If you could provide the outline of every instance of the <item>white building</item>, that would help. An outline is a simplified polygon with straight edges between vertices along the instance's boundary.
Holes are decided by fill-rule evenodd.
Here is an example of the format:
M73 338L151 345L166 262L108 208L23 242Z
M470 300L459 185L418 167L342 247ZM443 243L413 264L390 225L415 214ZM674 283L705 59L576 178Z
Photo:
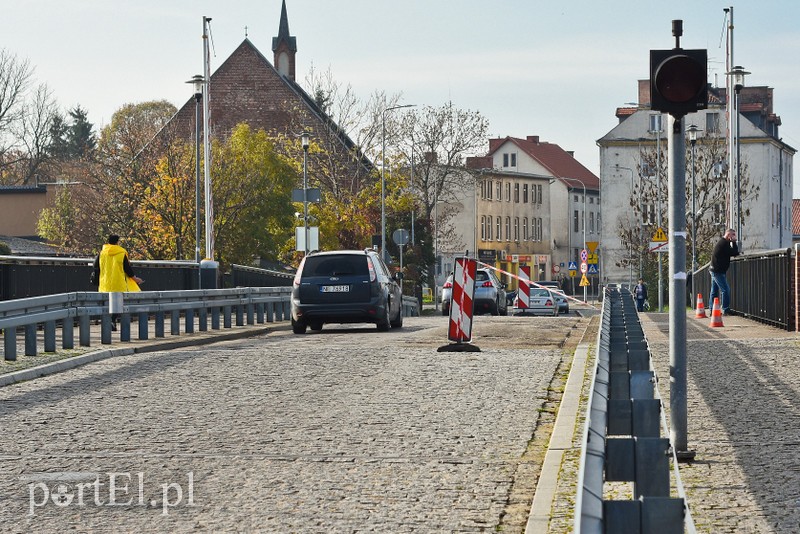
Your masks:
M639 81L639 107L617 109L619 124L599 140L603 206L602 213L602 243L601 270L603 280L613 282L635 280L639 270L633 265L619 267L619 261L630 259L637 253L621 243L620 228L640 228L644 236L653 234L658 225L650 208L636 213L631 204L637 202L633 196L641 180L655 180L656 172L643 172L649 167L642 162L643 151L655 152L658 147L661 151L662 179L667 178L667 116L650 110L649 80ZM739 131L741 162L746 169L752 186L758 188L757 194L742 200L742 212L750 211L750 217L744 217L740 238L745 253L791 246L793 159L796 150L781 141L777 131L781 119L772 112L772 89L767 87L744 87L741 93ZM709 108L685 116L685 126L695 124L699 129L697 145L702 146L719 139L724 145L727 134L727 118L725 108L725 89L709 88ZM728 203L705 215L721 227L731 226ZM722 157L720 180L727 180L725 161ZM663 183L663 212L667 213L666 183ZM712 247L713 243L698 242L698 246ZM690 187L690 177L687 172L687 188Z
M489 140L489 151L486 156L468 159L467 166L477 173L477 193L475 226L479 259L515 275L523 264L531 267L531 279L536 280L561 280L567 289L572 289L568 269L570 261L580 262L580 252L586 244L599 241L600 231L599 178L577 161L572 154L555 144L541 141L538 136L529 136L524 139L508 137ZM503 279L512 289L517 286L516 280L504 275ZM473 240L472 228L465 228L465 241Z

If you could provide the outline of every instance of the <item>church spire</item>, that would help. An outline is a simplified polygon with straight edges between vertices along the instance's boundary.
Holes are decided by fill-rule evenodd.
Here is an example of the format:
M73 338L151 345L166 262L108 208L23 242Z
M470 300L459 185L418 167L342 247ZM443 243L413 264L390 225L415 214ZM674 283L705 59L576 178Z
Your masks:
M295 57L297 49L296 40L295 36L290 36L289 31L288 20L285 0L283 0L280 21L278 36L273 38L272 47L274 54L274 65L280 74L288 77L293 80L295 79Z

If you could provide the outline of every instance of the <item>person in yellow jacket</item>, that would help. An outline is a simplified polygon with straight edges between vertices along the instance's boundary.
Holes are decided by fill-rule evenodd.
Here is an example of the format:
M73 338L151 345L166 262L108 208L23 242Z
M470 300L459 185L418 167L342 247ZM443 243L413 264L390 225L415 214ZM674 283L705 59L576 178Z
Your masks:
M130 263L126 250L118 244L120 236L112 234L108 238L96 260L94 267L99 283L98 292L133 292L140 291L139 284L144 281L135 275ZM112 314L112 330L117 330L116 323L120 314Z

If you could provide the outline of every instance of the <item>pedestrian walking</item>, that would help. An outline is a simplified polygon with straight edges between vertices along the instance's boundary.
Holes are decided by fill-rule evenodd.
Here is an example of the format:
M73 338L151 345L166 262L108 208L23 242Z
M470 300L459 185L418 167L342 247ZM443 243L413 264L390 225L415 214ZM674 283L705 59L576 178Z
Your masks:
M108 238L96 260L94 266L96 278L99 282L98 292L133 292L140 291L139 284L144 281L134 274L126 250L118 244L120 239L118 235L112 234ZM119 318L119 314L111 314L112 330L117 331L116 324Z
M641 312L645 311L645 302L648 298L647 287L642 278L639 278L637 284L634 289L634 294L636 299L637 309L640 313Z
M711 263L709 270L711 277L711 287L709 303L713 304L715 297L719 297L722 315L729 315L730 299L730 289L726 274L730 265L731 258L739 255L736 232L732 229L727 229L724 235L716 244L713 249Z

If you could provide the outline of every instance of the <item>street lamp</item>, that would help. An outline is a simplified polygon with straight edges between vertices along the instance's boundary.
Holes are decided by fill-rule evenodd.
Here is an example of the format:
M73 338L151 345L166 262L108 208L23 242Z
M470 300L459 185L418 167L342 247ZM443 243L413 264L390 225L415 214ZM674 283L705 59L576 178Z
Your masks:
M650 115L651 119L651 128L648 133L656 135L657 163L656 167L657 199L657 227L662 230L661 181L661 175L660 171L661 165L661 158L660 143L662 128L661 113ZM658 272L658 311L663 312L663 264L661 254L657 252Z
M744 86L745 76L752 73L746 71L740 66L735 66L731 71L727 73L731 77L733 87L735 92L734 109L731 115L735 123L735 150L730 151L732 158L735 158L735 164L732 160L730 167L735 173L735 185L736 203L732 203L731 212L732 210L731 227L735 226L737 233L738 248L741 254L742 249L741 222L741 195L740 134L740 95L741 91ZM732 215L735 209L735 217Z
M697 140L697 134L702 130L692 123L687 129L691 147L691 177L692 181L691 194L692 229L691 230L692 249L691 266L692 271L691 294L692 307L694 308L696 296L695 289L695 273L697 269L696 254L696 199L695 176L696 172L695 167L695 147Z
M386 253L386 228L385 205L385 172L386 160L385 153L386 149L385 142L385 118L387 112L398 109L412 107L416 106L413 104L407 104L390 107L383 110L382 115L382 149L381 188L381 255L384 261L388 261L388 257Z
M582 180L574 178L560 177L561 180L572 181L580 183L583 189L583 226L582 230L583 234L583 250L586 250L586 206L587 202L586 195L586 188L585 184ZM588 302L587 301L587 290L586 286L583 286L584 292L584 303Z
M196 162L195 213L196 230L195 263L200 264L200 252L201 232L200 217L200 210L201 200L200 196L201 186L200 145L199 141L200 133L200 114L202 97L203 93L204 77L198 74L194 76L185 83L193 83L195 102L195 158Z
M304 215L304 256L308 255L309 249L308 217L308 200L307 193L308 195L307 178L307 157L309 146L310 135L306 132L301 133L301 142L303 150L303 193Z

